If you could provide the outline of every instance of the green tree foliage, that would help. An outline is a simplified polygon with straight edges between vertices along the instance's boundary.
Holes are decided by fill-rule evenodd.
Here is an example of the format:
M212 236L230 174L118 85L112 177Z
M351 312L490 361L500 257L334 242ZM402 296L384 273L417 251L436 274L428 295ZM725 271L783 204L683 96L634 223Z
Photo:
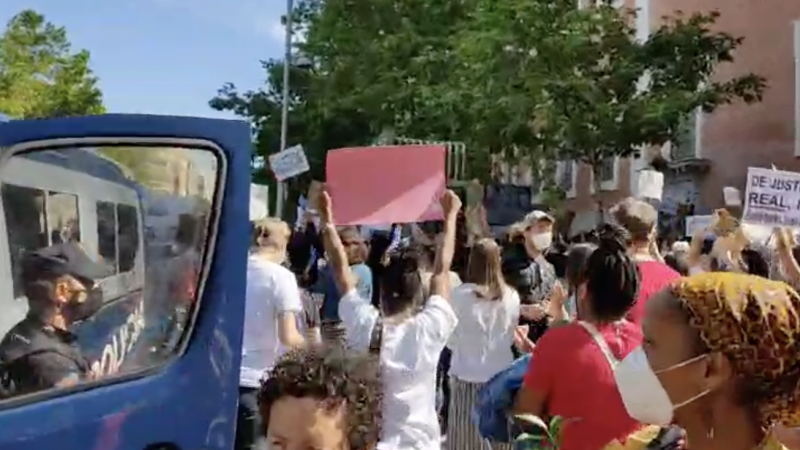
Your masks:
M362 111L367 115L374 137L386 127L392 127L397 135L421 138L456 139L462 131L458 111L460 103L458 91L451 89L451 74L458 62L453 51L454 40L450 37L468 20L472 2L416 0L412 1L376 0L365 2L346 0L308 0L300 5L298 17L299 26L306 31L306 40L300 48L313 61L321 74L312 87L314 95L324 99L323 106L332 114L339 108Z
M404 1L304 0L297 9L292 22L306 37L298 48L311 62L311 68L292 72L290 143L312 143L314 158L322 158L326 149L367 142L389 127L398 136L460 141L467 143L470 172L485 181L492 156L499 154L512 163L524 157L540 168L559 160L577 160L591 165L597 173L606 158L631 156L644 146L678 140L687 117L699 108L708 111L735 101L759 101L766 80L753 74L723 80L714 74L719 64L730 62L742 39L714 29L717 13L678 15L661 26L644 43L636 39L633 12L603 4L587 9L578 9L576 0L483 0L451 1L415 0ZM259 126L259 153L273 152L280 127L280 63L273 61L264 64L269 76L265 90L240 94L231 86L224 87L211 106L236 112Z
M443 95L438 88L448 81L446 48L450 43L448 35L455 30L464 14L458 2L442 2L439 7L426 1L400 2L385 0L354 2L347 0L306 0L298 3L292 22L306 37L296 49L312 63L310 67L292 68L291 85L290 144L302 142L314 159L324 159L324 150L350 145L362 145L372 141L386 127L392 127L396 134L423 137L451 138L454 134L451 116L441 109L451 99ZM268 154L275 149L279 134L282 79L282 61L263 62L268 77L264 90L239 93L233 85L225 85L211 102L213 109L232 111L259 124L260 132L267 135L258 138L259 153Z
M103 113L102 93L97 85L98 81L89 68L90 53L84 50L73 52L64 27L59 27L46 21L43 15L31 10L26 10L12 17L0 39L0 111L14 118L33 118L60 117Z
M312 67L300 67L294 66L290 68L289 112L288 120L287 147L299 144L303 145L311 168L310 173L291 180L289 187L290 202L305 191L312 180L324 180L325 153L330 149L367 144L371 136L364 113L340 107L333 111L319 107L325 103L321 97L310 95L311 86L315 78L320 76L318 71ZM255 148L254 156L266 157L280 150L281 117L283 98L283 62L278 60L261 61L267 76L264 89L241 92L231 83L226 83L209 103L215 110L232 112L250 121L254 126ZM275 193L275 180L267 168L252 171L253 182L270 186L270 191Z
M475 123L475 130L483 129L486 139L497 136L499 147L519 147L535 158L581 161L592 166L599 184L598 172L604 158L630 156L646 145L659 145L678 138L682 123L699 108L709 112L719 106L739 100L751 102L760 100L766 80L753 74L722 80L713 75L719 64L733 61L733 51L742 43L742 38L711 30L719 14L678 15L661 26L644 42L636 40L632 13L604 4L592 8L578 9L574 0L517 0L506 2L479 1L470 25L461 35L459 49L465 73L460 79L475 79L468 85L477 87L477 80L495 78L474 90L476 112L485 111L483 125Z

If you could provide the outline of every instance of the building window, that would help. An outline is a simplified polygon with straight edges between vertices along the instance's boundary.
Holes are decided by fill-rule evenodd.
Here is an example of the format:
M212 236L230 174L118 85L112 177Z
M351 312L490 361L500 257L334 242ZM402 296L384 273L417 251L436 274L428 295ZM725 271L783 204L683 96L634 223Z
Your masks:
M677 138L672 144L671 159L674 161L697 158L698 156L697 146L698 142L698 125L699 113L697 112L689 115L680 125Z
M573 161L563 161L558 163L556 174L556 183L566 194L567 198L572 198L576 196L576 176L577 164Z
M613 182L615 175L615 168L616 158L612 157L613 158L606 158L602 160L599 169L600 179L600 183Z

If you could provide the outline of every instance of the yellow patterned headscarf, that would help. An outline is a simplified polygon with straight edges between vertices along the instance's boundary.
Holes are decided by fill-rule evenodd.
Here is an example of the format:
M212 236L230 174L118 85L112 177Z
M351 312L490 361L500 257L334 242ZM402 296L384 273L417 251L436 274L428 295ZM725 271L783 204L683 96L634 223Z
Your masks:
M735 373L756 390L757 405L762 423L765 427L778 422L791 426L800 426L800 316L800 297L794 289L785 283L745 274L717 272L709 272L679 279L672 285L672 294L682 302L690 314L690 326L698 330L701 338L711 352L720 352L728 358Z

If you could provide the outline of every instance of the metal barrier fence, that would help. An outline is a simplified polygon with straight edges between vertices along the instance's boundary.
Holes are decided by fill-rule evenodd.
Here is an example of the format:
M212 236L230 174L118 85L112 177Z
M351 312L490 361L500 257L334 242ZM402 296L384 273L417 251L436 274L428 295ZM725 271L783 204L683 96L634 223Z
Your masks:
M441 141L411 138L405 137L395 137L392 142L387 144L404 145L440 145L445 146L447 152L446 169L448 180L464 180L466 176L466 146L464 143L451 141Z

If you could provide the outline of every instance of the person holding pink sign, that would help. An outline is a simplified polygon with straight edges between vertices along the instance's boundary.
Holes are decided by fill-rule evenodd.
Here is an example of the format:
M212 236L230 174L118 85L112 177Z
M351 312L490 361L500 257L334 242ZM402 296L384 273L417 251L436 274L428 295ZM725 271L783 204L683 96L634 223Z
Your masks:
M457 324L457 317L450 303L450 272L456 240L456 220L462 201L451 191L446 191L439 202L445 216L442 241L436 256L430 283L430 297L424 298L420 273L415 255L400 254L390 259L380 286L382 294L380 308L376 308L359 296L347 259L347 255L334 222L332 201L327 193L322 194L321 211L326 249L337 284L343 295L339 304L339 314L346 330L347 343L354 351L368 351L378 357L382 368L383 386L383 403L382 436L376 450L405 450L409 449L432 450L441 448L441 433L435 405L435 384L439 357Z

